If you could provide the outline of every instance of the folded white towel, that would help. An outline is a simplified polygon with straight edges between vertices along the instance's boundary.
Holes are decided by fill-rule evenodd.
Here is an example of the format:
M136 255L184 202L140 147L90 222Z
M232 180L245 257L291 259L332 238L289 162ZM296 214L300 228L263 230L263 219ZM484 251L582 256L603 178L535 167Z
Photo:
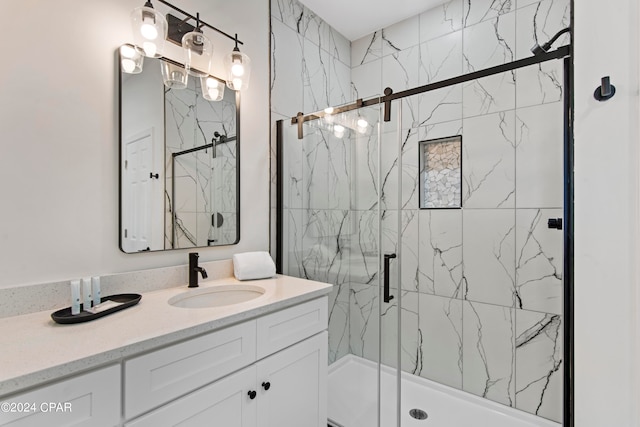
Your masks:
M274 262L268 252L262 251L258 251L256 252L247 252L233 255L234 274L237 280L252 280L256 279L269 278L274 276L276 271Z

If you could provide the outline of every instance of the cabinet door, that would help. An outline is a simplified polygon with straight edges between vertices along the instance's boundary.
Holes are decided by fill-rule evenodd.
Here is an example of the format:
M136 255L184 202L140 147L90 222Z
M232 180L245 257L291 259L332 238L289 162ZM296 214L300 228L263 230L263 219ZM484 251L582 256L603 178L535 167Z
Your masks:
M258 427L327 427L326 409L327 399L327 345L328 335L325 331L269 357L257 363L258 411Z
M63 427L67 426L82 427L112 427L120 424L120 365L115 365L65 380L8 398L2 398L3 409L0 413L0 426L25 427Z
M256 321L248 321L143 355L126 361L125 366L124 394L125 400L125 418L130 419L163 404L188 393L253 363L256 359Z
M209 426L232 427L256 427L256 399L251 399L247 393L255 390L256 367L253 365L205 387L126 424L125 427L152 427L165 426L198 427Z

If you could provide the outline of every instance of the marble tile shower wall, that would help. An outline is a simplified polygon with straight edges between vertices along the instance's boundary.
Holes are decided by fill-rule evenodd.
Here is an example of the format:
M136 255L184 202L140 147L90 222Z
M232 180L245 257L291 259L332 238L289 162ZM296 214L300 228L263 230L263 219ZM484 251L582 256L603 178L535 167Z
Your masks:
M284 227L288 241L284 243L286 256L283 262L283 271L290 275L324 281L336 285L330 297L330 362L349 353L349 266L348 261L349 231L349 178L345 164L348 158L349 142L317 132L300 141L293 132L284 139L292 144L286 146L285 192ZM275 121L285 119L285 128L289 132L295 131L286 120L300 112L307 113L350 102L352 98L351 91L350 42L297 0L271 0L271 107L272 141L275 141ZM276 167L275 144L272 144L272 193L276 195ZM275 224L276 209L271 209L272 224Z
M190 78L187 88L180 90L165 90L165 130L166 134L165 171L165 248L171 248L173 226L171 214L176 213L177 248L185 248L197 246L207 246L208 239L215 239L217 244L234 242L236 238L236 146L233 142L217 145L214 158L211 148L177 156L175 163L175 200L172 200L172 154L189 149L210 144L215 132L230 136L235 135L235 101L230 101L233 97L227 93L224 100L217 102L210 102L202 97L199 79ZM219 212L223 218L222 226L217 228L212 227L212 217L213 212Z
M382 328L383 362L395 366L397 299L385 309L382 323L376 321L379 299L377 283L377 212L371 209L379 191L383 213L381 250L386 253L401 250L401 257L392 266L392 276L399 267L402 279L402 369L553 420L561 420L562 384L561 288L562 272L562 233L546 228L547 218L562 217L562 62L553 61L403 99L401 122L384 124L382 141L393 140L399 125L402 137L402 177L399 183L396 144L369 142L373 150L360 152L349 145L354 141L341 140L320 131L306 131L304 141L296 140L295 127L285 126L285 146L284 272L336 284L330 307L330 362L350 353L378 360L378 330ZM455 0L359 39L350 44L295 0L272 0L272 122L358 98L370 98L390 86L395 92L527 57L534 42L543 43L569 24L569 0ZM462 210L419 209L419 141L462 135ZM375 179L358 176L358 171L370 171L375 176L375 150L382 149L381 188L377 189ZM398 217L402 221L400 240L397 235ZM397 206L397 192L401 190L401 210ZM562 37L555 46L569 42Z
M562 233L546 228L546 218L562 217L562 63L555 61L438 90L403 100L401 130L405 142L402 151L402 212L390 210L383 217L383 251L401 250L403 356L401 362L402 369L553 420L561 420L561 327ZM369 98L389 86L396 92L530 56L530 49L535 42L543 43L569 24L569 0L519 1L454 1L352 42L352 83L357 97ZM463 168L463 210L418 210L418 141L462 134ZM387 321L383 318L383 361L394 364L394 311ZM355 325L361 307L372 305L360 297L350 313L352 349L356 353L364 333ZM399 213L402 219L401 249L394 229ZM362 352L365 356L376 358L378 354Z

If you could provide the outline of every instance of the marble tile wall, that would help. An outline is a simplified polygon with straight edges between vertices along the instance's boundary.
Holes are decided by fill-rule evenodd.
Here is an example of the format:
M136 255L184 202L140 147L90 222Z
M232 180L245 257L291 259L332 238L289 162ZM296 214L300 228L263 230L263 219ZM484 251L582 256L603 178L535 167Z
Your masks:
M275 124L277 120L284 120L286 163L283 170L284 184L284 248L283 271L287 274L335 284L330 296L329 319L329 359L331 363L350 352L350 288L349 265L351 232L357 213L351 211L349 165L352 160L351 145L347 139L337 138L331 133L312 128L307 129L303 140L297 140L296 128L289 125L289 119L299 112L312 112L351 102L351 73L350 42L297 0L271 0L271 107L272 141L275 142ZM276 168L275 149L272 143L272 200L276 192L275 172Z
M562 62L552 61L403 99L401 119L380 124L380 134L339 138L318 128L306 127L304 140L297 140L295 128L285 121L284 209L285 225L285 273L335 283L330 308L330 362L350 353L396 366L397 320L401 319L401 369L549 419L561 420L562 368L562 233L546 228L547 218L562 217ZM295 0L272 0L272 121L379 94L388 86L396 92L526 57L535 42L543 43L569 24L570 0L544 0L452 1L350 43ZM462 209L444 210L419 209L419 141L462 135ZM400 290L390 304L381 303L379 252L402 254L391 263L391 277L401 277ZM358 110L371 123L379 122L379 109ZM380 353L377 335L383 335ZM555 45L567 44L563 36ZM394 118L400 103L394 103Z
M211 102L201 97L200 80L190 76L187 88L179 90L166 89L165 94L165 124L166 140L165 165L165 248L171 248L173 228L172 214L177 215L175 248L182 248L208 246L208 240L215 240L215 244L231 244L237 239L236 216L236 145L234 141L217 145L214 153L211 148L177 156L175 160L175 200L172 200L172 153L211 144L215 132L234 137L236 129L236 118L235 97L229 89L225 89L225 98L218 102ZM212 215L216 212L223 216L222 225L212 226Z

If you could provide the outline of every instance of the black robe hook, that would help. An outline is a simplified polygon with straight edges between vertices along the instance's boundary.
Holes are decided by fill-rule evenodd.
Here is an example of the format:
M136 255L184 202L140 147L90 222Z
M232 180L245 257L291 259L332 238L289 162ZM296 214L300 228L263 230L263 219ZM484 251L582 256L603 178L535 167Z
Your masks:
M599 101L605 101L611 98L615 95L616 91L615 86L610 83L610 76L606 76L601 78L601 86L597 87L594 93L594 98Z

